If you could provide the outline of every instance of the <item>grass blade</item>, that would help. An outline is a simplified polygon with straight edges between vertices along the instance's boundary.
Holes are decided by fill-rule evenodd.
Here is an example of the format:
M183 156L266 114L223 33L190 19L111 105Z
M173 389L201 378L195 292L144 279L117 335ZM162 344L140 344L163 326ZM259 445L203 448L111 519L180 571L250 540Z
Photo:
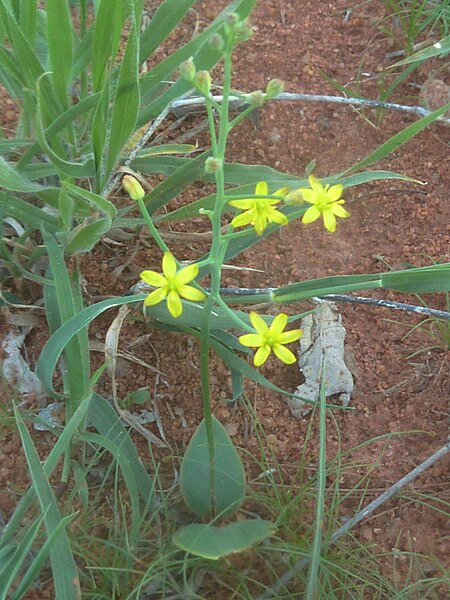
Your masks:
M72 49L73 27L69 10L68 0L47 0L46 6L47 22L47 31L48 51L52 75L53 88L58 99L62 107L67 108L68 102L68 90L72 65Z
M61 517L55 497L29 433L21 416L15 407L15 415L29 470L42 513L45 514L45 521L47 536L52 536L61 526ZM58 536L54 541L50 553L56 598L67 600L81 600L80 586L77 570L65 529L60 529Z

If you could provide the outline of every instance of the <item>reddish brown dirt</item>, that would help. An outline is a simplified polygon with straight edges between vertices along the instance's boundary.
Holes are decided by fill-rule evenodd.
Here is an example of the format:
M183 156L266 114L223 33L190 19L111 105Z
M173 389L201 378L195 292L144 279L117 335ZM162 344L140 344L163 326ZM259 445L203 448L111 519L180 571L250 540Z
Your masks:
M448 128L435 124L372 168L403 172L427 184L423 186L407 182L382 182L351 188L344 193L352 218L339 221L336 233L328 234L319 222L306 226L296 221L235 260L233 264L259 271L225 271L224 285L251 287L274 286L327 275L379 272L408 263L421 265L450 260ZM340 305L348 346L354 357L356 382L351 411L335 413L342 449L346 451L365 441L392 432L411 432L368 446L354 454L360 464L373 464L384 446L380 467L372 473L370 498L393 483L446 442L448 433L449 349L425 350L438 342L429 339L422 328L405 339L403 335L419 321L414 316L372 307ZM365 74L361 92L376 98L377 76L389 63L385 53L397 48L380 33L380 19L386 14L382 3L376 1L354 9L346 19L347 1L321 2L267 0L258 3L251 20L256 32L252 40L238 49L235 61L235 88L242 90L264 89L269 79L279 76L289 92L336 94L336 90L323 81L322 71L344 83L351 82L360 66ZM361 111L333 104L275 102L261 109L258 127L248 119L233 132L227 156L230 161L267 165L302 177L309 161L316 160L315 174L320 177L336 173L361 159L415 119L393 111L379 121L374 111ZM172 454L181 454L201 418L198 343L180 335L170 336L136 320L125 323L119 345L166 374L159 379L149 370L120 359L118 373L119 396L145 385L156 394L163 428ZM429 553L445 564L450 556L448 521L423 505L396 500L385 505L379 516L373 516L357 529L360 539L373 542L380 552L396 549ZM138 246L135 259L116 279L111 273L125 261L135 246L118 247L103 244L81 262L89 296L126 293L143 268L157 269L161 257L155 248ZM279 461L288 468L298 463L310 418L296 420L292 416L283 397L258 386L248 385L249 396ZM243 406L225 403L233 395L226 367L214 360L211 377L215 412L237 445L257 454L257 446ZM430 492L442 499L448 500L448 460L441 460L407 489ZM4 462L0 472L3 490L10 492L24 484L16 478L22 467L7 461L18 454L19 444L15 435L2 436ZM272 357L261 371L276 384L293 392L302 379L297 366L282 367ZM206 25L226 2L203 1L196 4L197 13L191 15L187 28ZM173 246L179 260L200 257L206 246L195 242ZM417 87L408 84L398 89L391 101L417 104ZM101 342L113 316L108 315L92 324L90 338ZM422 85L440 64L428 63L408 83ZM203 221L174 224L173 230L191 232L203 229ZM338 449L337 435L329 421L328 454L333 457ZM415 298L378 291L364 294L415 303ZM14 495L0 494L0 510L6 514L12 509ZM199 123L200 117L194 115L170 136L176 137ZM344 478L342 487L351 486L367 469L363 466ZM35 335L28 349L31 360L37 358L41 343ZM205 189L197 185L183 196L182 202L196 199ZM445 308L443 296L430 296L425 299L434 308ZM287 308L292 313L309 309L310 303ZM173 49L174 41L161 51L157 60ZM356 503L350 503L342 509L352 515ZM445 79L449 73L441 70L438 78ZM315 443L311 444L311 458L315 456ZM94 362L100 364L103 355L99 354Z

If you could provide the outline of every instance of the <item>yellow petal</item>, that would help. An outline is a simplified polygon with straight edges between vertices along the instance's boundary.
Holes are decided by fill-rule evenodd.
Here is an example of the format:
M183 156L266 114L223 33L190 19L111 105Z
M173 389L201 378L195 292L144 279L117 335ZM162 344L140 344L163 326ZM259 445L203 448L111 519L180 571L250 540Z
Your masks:
M195 302L204 300L206 298L206 294L199 290L191 286L187 285L183 285L177 288L178 294L184 298Z
M176 318L182 314L182 304L180 298L178 294L175 290L171 290L167 297L167 307L172 316Z
M160 287L164 285L167 281L165 277L161 274L150 270L146 270L140 273L140 277L143 281L149 285L156 287Z
M320 212L318 208L314 205L307 209L302 218L302 223L307 224L311 223L315 221L319 218L321 213Z
M173 255L169 252L165 252L163 258L162 264L163 272L166 278L170 280L174 278L176 274L177 266L176 261Z
M287 324L288 320L288 316L283 313L279 313L274 319L271 324L270 329L270 334L274 336L278 336L283 331Z
M198 274L199 268L198 264L195 263L182 268L176 275L176 280L177 284L185 284L193 280Z
M167 293L167 290L163 287L160 288L156 290L155 290L148 295L144 301L144 306L152 306L157 304L162 301L166 297Z
M242 345L250 347L258 347L263 345L263 339L261 335L257 334L246 334L239 337L239 341Z
M342 184L338 184L340 185L335 185L330 188L326 193L327 201L329 202L333 202L339 200L341 197L344 187Z
M336 227L336 219L332 211L330 210L324 210L323 213L323 217L324 225L327 230L332 233L335 231Z
M267 207L266 211L267 217L270 222L279 223L277 224L285 225L289 223L287 216L282 213L281 212L271 208L272 207Z
M231 222L231 226L234 228L242 227L247 225L252 222L254 218L254 214L253 210L248 210L236 216L235 216Z
M292 364L296 362L296 357L289 349L284 346L280 344L274 344L273 349L275 354L280 360L286 364Z
M240 199L238 200L234 200L229 202L228 204L234 207L238 208L242 210L245 210L253 208L255 201L254 199Z
M250 311L249 315L251 323L254 328L259 334L264 335L268 333L269 329L267 325L260 315L254 311Z
M289 188L288 187L284 187L279 189L274 192L273 193L274 196L279 196L283 198L288 194L289 190Z
M254 227L256 232L260 237L264 231L267 227L267 219L265 215L266 214L257 213L254 219Z
M300 329L295 329L293 330L292 330L281 333L278 339L279 343L284 344L286 344L291 343L300 339L304 332Z
M310 175L308 179L311 187L314 191L317 194L322 194L324 190L323 185L312 175Z
M271 348L270 347L266 345L258 349L254 357L254 364L257 368L258 367L265 363L271 352Z
M350 216L350 213L338 203L334 203L330 205L330 207L331 211L337 216L342 218L346 218Z
M266 182L258 182L255 189L255 195L266 196L268 195L268 186Z
M318 199L318 195L314 190L310 189L300 189L299 191L301 194L304 200L309 203L314 204L316 203Z

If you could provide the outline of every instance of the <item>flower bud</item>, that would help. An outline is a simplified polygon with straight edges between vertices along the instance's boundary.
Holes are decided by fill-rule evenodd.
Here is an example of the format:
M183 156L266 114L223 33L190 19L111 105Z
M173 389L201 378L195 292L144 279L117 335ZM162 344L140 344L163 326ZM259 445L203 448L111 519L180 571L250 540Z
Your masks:
M284 88L284 82L279 79L272 79L268 84L266 89L267 99L272 99L279 95L279 94L283 92Z
M302 204L303 204L304 200L302 195L300 189L298 189L288 193L284 198L283 200L286 205L293 206L298 206Z
M235 29L235 40L238 42L244 42L248 40L252 37L253 33L253 29L247 19L236 24Z
M198 90L205 96L209 94L211 87L211 76L209 71L203 70L197 73L195 77L195 85Z
M246 99L249 104L256 107L260 107L264 104L265 100L265 94L260 90L256 90L246 96Z
M235 13L232 12L228 14L225 19L226 24L232 27L234 27L239 21L239 16Z
M225 45L225 42L223 38L219 33L214 33L211 37L209 41L209 44L212 49L217 51L220 52L224 49Z
M145 197L145 192L138 180L134 177L130 175L125 175L122 180L123 187L131 198L134 200L139 200Z
M180 73L185 80L192 83L194 80L196 73L196 68L194 63L192 57L182 63L179 68Z
M222 166L222 160L214 158L215 157L208 157L205 162L205 172L206 174L210 174L214 173L219 170Z

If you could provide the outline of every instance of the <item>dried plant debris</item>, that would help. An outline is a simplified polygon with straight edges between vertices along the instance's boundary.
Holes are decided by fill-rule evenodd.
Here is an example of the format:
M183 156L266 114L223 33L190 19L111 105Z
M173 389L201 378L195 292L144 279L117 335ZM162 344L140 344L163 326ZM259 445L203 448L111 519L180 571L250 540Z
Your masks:
M300 368L306 381L297 388L296 394L314 402L319 402L320 380L323 359L326 366L326 398L339 394L339 400L344 406L348 406L354 386L353 377L345 362L344 353L344 342L346 333L341 321L341 316L335 304L331 302L323 302L318 307L316 311L306 316L302 321L303 336L300 340L299 361ZM311 410L312 405L297 398L289 398L288 403L293 415L298 418L304 417Z

